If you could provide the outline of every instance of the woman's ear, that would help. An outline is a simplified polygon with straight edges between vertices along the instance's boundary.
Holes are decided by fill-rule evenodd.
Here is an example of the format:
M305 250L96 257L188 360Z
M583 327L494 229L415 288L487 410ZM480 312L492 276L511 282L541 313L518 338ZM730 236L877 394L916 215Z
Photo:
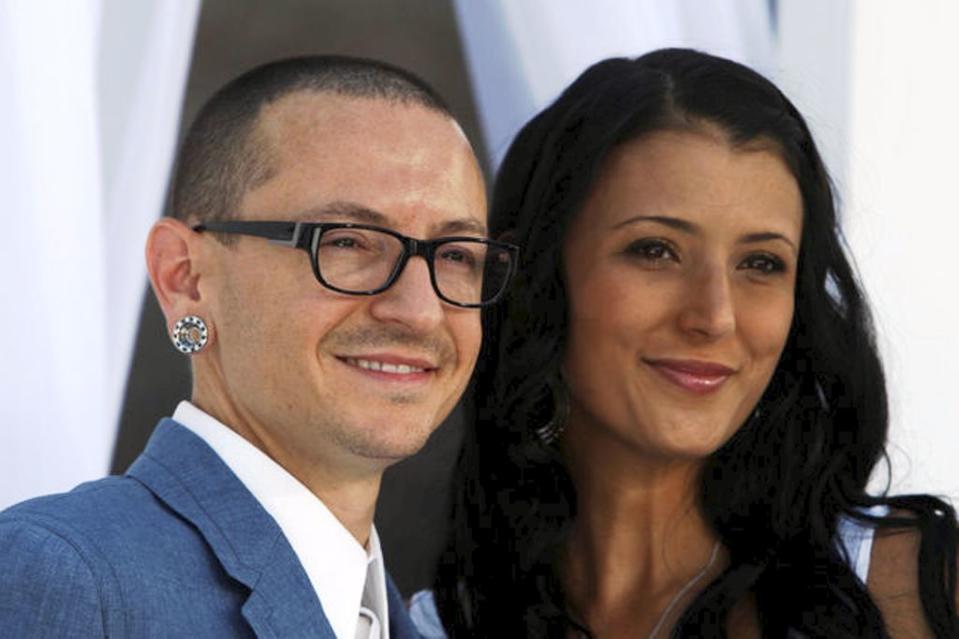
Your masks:
M495 239L498 241L516 244L516 238L518 234L514 229L508 229L500 233Z

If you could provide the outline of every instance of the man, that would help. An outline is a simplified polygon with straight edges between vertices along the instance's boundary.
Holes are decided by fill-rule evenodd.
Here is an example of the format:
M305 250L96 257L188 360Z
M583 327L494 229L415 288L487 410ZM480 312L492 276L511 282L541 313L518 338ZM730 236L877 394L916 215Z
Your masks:
M328 57L285 60L253 70L222 88L202 110L181 147L173 193L174 216L155 223L145 249L150 279L177 348L191 355L194 375L192 398L159 424L144 452L125 475L85 484L71 492L25 502L0 515L0 637L142 636L402 638L416 636L401 599L386 575L372 518L382 473L392 463L416 452L455 405L470 376L482 338L477 307L492 302L505 287L515 261L515 247L487 241L484 184L471 147L450 113L429 87L405 72L376 62Z

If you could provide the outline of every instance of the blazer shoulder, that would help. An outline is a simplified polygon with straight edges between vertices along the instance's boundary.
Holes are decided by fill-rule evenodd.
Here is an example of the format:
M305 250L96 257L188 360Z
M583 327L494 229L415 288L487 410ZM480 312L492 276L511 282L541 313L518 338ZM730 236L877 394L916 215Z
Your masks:
M211 551L193 524L136 479L126 476L106 478L80 485L70 492L36 498L19 504L0 514L0 525L14 528L26 526L45 530L57 536L83 556L96 574L100 572L111 572L126 586L142 580L143 574L152 574L155 579L177 574L186 582L208 573L213 567ZM9 553L0 545L0 556ZM170 561L175 556L180 561Z
M116 635L121 618L112 616L112 611L123 609L120 583L117 578L115 550L130 537L130 519L151 520L145 513L158 508L152 495L136 481L121 477L110 477L80 485L70 492L39 497L18 504L0 513L0 628L2 636L84 636Z
M250 590L231 577L194 523L159 497L136 477L112 477L84 484L67 493L46 496L23 502L0 514L0 636L139 636L162 622L171 636L247 636L241 610ZM98 624L99 632L88 627L74 635L59 626L44 628L35 635L28 632L8 632L8 626L49 619L66 623Z
M99 637L109 635L104 611L110 607L107 600L114 598L117 588L110 582L109 575L95 569L97 559L91 556L91 548L38 519L4 514L0 518L0 630L3 636L30 637Z
M143 485L131 478L115 476L81 484L69 492L38 497L18 504L0 513L0 523L28 522L47 529L82 547L84 539L105 549L119 537L128 538L139 529L152 527L159 519L167 518L171 515L160 501Z

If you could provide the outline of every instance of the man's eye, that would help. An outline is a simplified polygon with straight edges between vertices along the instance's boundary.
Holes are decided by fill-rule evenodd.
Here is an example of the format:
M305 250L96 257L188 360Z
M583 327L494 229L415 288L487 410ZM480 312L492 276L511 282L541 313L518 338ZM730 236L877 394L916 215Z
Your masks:
M631 243L626 249L626 253L648 262L660 262L668 260L673 260L678 261L678 256L669 243L663 240L653 239L644 239Z
M464 261L468 260L468 256L461 252L455 251L447 251L442 254L443 259L454 261Z
M322 249L367 249L371 247L372 242L358 233L351 232L349 233L329 233L324 235L320 247Z
M457 263L471 268L477 265L478 259L476 255L471 251L466 249L455 247L448 247L438 253L438 258L446 262Z

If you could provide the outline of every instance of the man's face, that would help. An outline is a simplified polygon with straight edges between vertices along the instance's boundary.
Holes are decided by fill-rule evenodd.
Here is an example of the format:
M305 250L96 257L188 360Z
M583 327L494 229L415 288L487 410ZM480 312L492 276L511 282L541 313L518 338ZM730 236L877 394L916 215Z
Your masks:
M474 366L481 340L479 312L442 303L432 288L426 261L412 257L391 289L373 296L352 296L328 290L315 280L307 253L241 235L227 248L208 236L203 245L211 257L211 274L200 282L201 294L209 296L217 339L198 361L195 396L217 395L216 415L253 441L297 476L296 468L345 468L363 472L415 453L458 401ZM450 118L420 106L305 92L287 96L267 108L261 116L258 130L276 173L244 196L238 211L238 219L360 222L378 224L415 238L429 239L452 234L481 236L485 232L486 206L483 180L466 137Z

